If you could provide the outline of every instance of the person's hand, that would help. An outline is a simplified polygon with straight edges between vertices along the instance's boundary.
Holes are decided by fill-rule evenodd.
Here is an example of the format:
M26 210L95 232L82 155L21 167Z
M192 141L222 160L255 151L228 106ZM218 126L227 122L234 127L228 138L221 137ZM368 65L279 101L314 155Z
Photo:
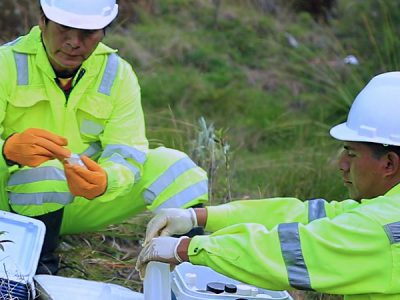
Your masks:
M143 248L138 257L136 264L136 270L139 271L140 278L143 280L145 276L145 272L148 262L153 261L157 261L167 263L171 265L176 265L182 262L182 260L177 253L177 249L180 241L188 237L173 238L175 237L159 237L153 239Z
M148 222L144 244L145 245L151 240L156 237L163 236L179 235L184 234L188 232L195 227L197 227L197 220L195 211L191 208L187 209L169 208L161 210L149 223Z
M64 168L67 181L71 194L75 196L81 196L85 198L90 200L95 198L101 195L106 191L107 185L107 175L103 168L94 161L89 158L85 156L81 156L81 161L85 164L86 168L82 166L69 164L67 161L64 161Z
M14 134L7 139L3 147L3 154L7 160L11 161L23 166L35 167L49 160L58 159L61 161L70 156L71 151L63 147L69 144L65 138L43 129L30 128L22 132Z

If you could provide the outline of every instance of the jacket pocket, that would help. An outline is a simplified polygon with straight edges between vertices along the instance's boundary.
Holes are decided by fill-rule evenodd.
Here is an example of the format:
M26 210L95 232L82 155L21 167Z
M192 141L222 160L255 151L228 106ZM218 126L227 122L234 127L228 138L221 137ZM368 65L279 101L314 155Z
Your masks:
M110 97L106 97L101 95L95 94L89 94L84 100L80 102L77 108L77 118L79 126L80 133L83 138L88 141L98 140L98 136L102 134L110 117L112 113L113 106L112 106Z
M43 86L29 86L29 89L22 87L17 87L15 94L9 99L6 110L5 118L3 124L4 128L4 132L3 136L7 136L14 132L20 132L30 127L38 127L42 128L51 121L52 115L50 103L45 90Z

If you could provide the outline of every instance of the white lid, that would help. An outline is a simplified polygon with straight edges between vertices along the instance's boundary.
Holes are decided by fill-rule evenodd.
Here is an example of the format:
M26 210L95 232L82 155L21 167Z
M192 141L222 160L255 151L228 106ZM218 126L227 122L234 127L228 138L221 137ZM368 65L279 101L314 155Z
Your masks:
M252 289L253 287L248 285L240 284L238 285L237 286L237 295L250 296L252 295Z
M38 220L4 211L0 211L0 230L5 232L0 236L0 240L10 240L14 242L1 243L5 250L0 252L0 260L2 265L0 269L0 277L21 282L31 282L36 271L45 233L45 227L44 223Z

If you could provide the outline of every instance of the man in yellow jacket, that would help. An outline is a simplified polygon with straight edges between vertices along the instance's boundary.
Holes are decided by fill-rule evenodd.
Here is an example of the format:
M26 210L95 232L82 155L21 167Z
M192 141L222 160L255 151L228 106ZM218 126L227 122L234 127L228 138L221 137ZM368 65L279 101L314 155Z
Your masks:
M135 74L129 64L117 55L116 51L101 43L107 27L118 14L118 6L115 0L40 0L41 13L39 26L35 26L28 34L0 47L0 126L2 154L0 158L1 178L4 187L0 195L0 208L42 220L47 227L38 273L55 273L57 269L57 257L53 254L59 233L74 233L95 230L130 217L147 208L153 210L168 207L189 207L207 201L207 175L184 154L176 150L161 148L149 150L140 98L140 88Z
M263 288L283 290L290 289L312 290L324 293L344 294L346 299L400 299L400 120L399 116L400 98L400 72L389 72L374 77L356 98L351 108L346 122L331 128L330 135L343 142L343 150L338 164L351 199L338 202L328 202L322 199L303 201L293 198L278 198L259 200L236 201L224 205L195 209L167 209L154 217L147 227L145 246L138 258L137 269L143 274L148 261L155 260L176 264L185 261L210 267L223 274ZM168 235L181 234L197 224L214 233L207 236L173 238Z

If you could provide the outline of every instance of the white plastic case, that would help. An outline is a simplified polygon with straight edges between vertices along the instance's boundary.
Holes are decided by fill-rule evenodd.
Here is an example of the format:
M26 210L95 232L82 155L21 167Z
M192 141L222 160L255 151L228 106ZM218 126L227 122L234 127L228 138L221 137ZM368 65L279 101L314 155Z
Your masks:
M106 300L143 300L144 298L143 294L135 292L127 288L114 284L75 278L68 278L59 276L45 275L36 275L34 278L37 289L41 300L99 300L97 299Z
M33 299L35 296L35 291L33 283L33 277L36 271L37 266L45 234L45 225L41 221L27 217L4 211L0 211L0 231L5 232L0 235L0 240L11 240L12 242L1 243L5 251L0 250L0 300L4 297L13 297L3 299L12 299L17 298L21 300L26 299Z
M240 298L250 300L266 299L279 300L292 300L291 296L285 291L274 291L250 286L216 272L209 267L193 265L186 262L177 266L172 274L171 282L171 286L177 300L201 300L205 299L210 300L232 300ZM207 284L211 282L221 282L227 284L233 284L244 289L252 290L252 295L240 295L237 293L225 293L217 294L206 291ZM193 282L193 277L195 277L195 282ZM186 274L190 274L192 276L187 276ZM191 282L187 282L189 278Z

